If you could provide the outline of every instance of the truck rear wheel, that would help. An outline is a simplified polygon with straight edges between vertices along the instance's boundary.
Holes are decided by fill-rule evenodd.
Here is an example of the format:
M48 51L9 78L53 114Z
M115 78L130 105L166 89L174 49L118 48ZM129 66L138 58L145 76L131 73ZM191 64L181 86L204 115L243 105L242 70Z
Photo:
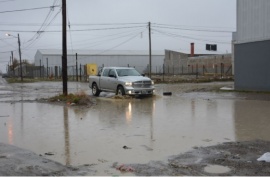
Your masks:
M123 87L122 86L118 86L117 90L116 95L122 96L125 95L125 91Z
M92 86L92 94L95 96L99 96L100 95L100 91L96 83L95 82Z

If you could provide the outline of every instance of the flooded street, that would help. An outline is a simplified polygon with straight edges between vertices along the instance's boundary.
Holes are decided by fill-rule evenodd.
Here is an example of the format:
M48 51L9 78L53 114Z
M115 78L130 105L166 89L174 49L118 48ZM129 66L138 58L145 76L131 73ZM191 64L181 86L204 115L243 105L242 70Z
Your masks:
M194 147L214 145L225 142L253 140L258 139L270 141L270 122L269 118L270 112L270 94L264 94L227 92L211 92L206 89L210 87L221 87L225 85L230 86L234 83L174 84L167 85L163 84L156 85L156 96L148 98L130 99L121 100L110 98L115 94L108 94L102 93L99 98L93 98L95 104L87 108L36 102L36 99L51 97L62 92L62 82L44 82L24 84L7 84L1 77L0 82L0 142L13 145L30 150L36 153L66 165L81 165L85 164L96 165L100 175L107 174L114 161L121 164L136 163L147 163L153 160L165 161L171 156L186 152ZM87 83L80 83L70 82L68 86L70 93L83 92L92 95ZM163 96L163 92L172 92L172 96ZM52 154L46 156L46 152Z

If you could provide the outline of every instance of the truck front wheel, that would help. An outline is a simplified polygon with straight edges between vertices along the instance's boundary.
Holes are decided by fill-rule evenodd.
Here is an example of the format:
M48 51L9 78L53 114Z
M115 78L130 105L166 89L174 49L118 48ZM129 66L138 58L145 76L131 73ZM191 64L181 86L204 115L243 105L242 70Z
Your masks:
M123 87L122 86L118 86L117 90L116 95L120 95L121 96L125 95L125 91Z
M99 96L100 95L100 91L96 83L95 82L92 86L92 94L95 96Z

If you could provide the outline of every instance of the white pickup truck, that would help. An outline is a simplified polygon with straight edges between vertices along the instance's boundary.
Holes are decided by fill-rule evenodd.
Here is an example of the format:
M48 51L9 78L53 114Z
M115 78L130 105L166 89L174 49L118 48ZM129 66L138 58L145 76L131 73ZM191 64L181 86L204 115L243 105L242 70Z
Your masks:
M153 95L154 91L155 91L154 82L149 78L142 75L136 70L134 68L124 67L104 67L101 71L97 76L89 76L89 86L92 90L93 95L95 96L99 96L100 92L112 92L117 94L115 95Z

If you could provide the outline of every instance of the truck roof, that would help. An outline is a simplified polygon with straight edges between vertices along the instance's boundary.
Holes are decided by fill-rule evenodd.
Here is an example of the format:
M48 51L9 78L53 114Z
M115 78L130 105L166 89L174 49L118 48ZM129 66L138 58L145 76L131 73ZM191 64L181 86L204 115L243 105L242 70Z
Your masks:
M103 67L103 69L135 69L132 67Z

